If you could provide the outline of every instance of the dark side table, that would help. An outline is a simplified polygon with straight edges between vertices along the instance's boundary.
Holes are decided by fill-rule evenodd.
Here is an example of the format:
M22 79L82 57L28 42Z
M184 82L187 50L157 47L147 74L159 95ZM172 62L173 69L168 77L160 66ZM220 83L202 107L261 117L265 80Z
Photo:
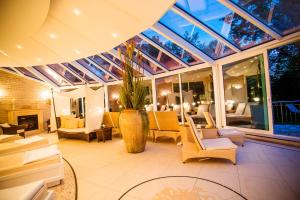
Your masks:
M106 127L104 128L96 129L95 131L96 133L98 143L100 141L106 142L104 141L108 140L112 140L112 127Z

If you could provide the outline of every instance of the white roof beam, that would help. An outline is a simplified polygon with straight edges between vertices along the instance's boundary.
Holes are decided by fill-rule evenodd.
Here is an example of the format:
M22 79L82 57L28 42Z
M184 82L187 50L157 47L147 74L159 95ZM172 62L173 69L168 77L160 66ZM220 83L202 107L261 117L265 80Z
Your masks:
M279 40L283 37L281 35L276 32L260 21L245 11L235 4L233 3L229 0L217 0L221 3L228 8L242 17L262 30L273 37L274 38L278 40Z
M96 81L100 82L101 84L105 84L105 82L100 78L93 73L88 70L84 67L80 65L80 64L75 61L74 61L70 63L73 66L84 73L85 74L87 75Z
M117 50L113 49L109 52L116 57L118 57L118 53ZM151 77L153 75L151 74L145 69L143 69L143 72L145 76ZM134 66L133 66L135 70L141 73L142 73L138 68L136 63L134 61ZM124 54L120 55L123 56L123 55ZM143 68L142 66L141 68Z
M207 63L214 64L215 61L207 55L198 49L182 38L175 33L170 30L163 25L159 23L155 23L151 28L162 35L167 38L181 47L185 50L193 54L193 55Z
M34 68L32 67L26 67L27 71L28 70L36 76L47 83L49 86L58 90L59 90L59 86L57 85L47 77Z
M180 59L179 58L175 56L171 53L163 48L159 45L154 42L153 41L142 34L137 35L147 42L158 49L162 52L164 53L179 63L183 66L186 67L190 67Z
M88 60L90 63L91 63L95 65L96 67L102 71L103 71L109 75L109 76L113 77L114 80L119 80L118 77L117 77L113 74L100 65L95 62L89 58L88 57L84 59Z
M205 25L203 23L188 15L186 12L174 5L171 9L172 10L184 18L188 21L195 25L218 40L220 41L227 46L233 50L237 52L241 52L241 50L219 34L214 31Z
M73 75L79 79L86 84L87 82L87 81L76 73L69 69L64 65L59 63L57 63L57 64Z

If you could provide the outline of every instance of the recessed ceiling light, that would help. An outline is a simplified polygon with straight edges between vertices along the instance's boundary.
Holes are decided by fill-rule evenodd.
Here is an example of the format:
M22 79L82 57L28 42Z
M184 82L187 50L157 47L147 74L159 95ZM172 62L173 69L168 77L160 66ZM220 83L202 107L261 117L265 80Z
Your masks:
M112 33L112 37L115 38L119 37L119 34L117 33Z
M81 52L79 50L75 50L75 53L79 55Z
M52 33L50 33L49 36L51 39L55 39L57 37L56 34Z
M23 46L22 46L18 44L16 46L17 49L23 49Z
M37 58L36 60L37 62L41 62L41 58Z
M74 14L78 16L81 15L81 11L77 8L74 8L73 11Z
M5 51L0 50L0 53L4 55L4 56L8 56L9 55L4 52Z

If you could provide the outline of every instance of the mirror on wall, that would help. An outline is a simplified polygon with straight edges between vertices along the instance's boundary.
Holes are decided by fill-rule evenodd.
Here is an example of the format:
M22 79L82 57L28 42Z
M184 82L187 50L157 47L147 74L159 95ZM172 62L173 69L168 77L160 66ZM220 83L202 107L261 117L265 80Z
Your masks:
M70 101L71 110L71 114L77 116L75 117L84 118L85 116L85 97L81 98L71 98Z

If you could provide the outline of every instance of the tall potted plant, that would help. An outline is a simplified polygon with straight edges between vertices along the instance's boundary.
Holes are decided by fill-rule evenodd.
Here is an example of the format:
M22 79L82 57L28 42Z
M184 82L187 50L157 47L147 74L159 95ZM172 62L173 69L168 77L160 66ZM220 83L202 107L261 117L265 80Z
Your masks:
M133 41L131 41L126 43L126 45L121 47L118 49L120 60L122 61L123 69L123 82L120 89L120 102L123 108L120 114L119 119L119 124L121 133L126 146L127 151L130 153L139 153L145 151L146 142L149 129L149 123L147 114L145 110L145 101L147 93L147 89L144 85L142 76L143 70L139 67L141 62L142 57L139 51L134 55L135 51L135 45ZM138 70L134 70L134 60L137 64Z

